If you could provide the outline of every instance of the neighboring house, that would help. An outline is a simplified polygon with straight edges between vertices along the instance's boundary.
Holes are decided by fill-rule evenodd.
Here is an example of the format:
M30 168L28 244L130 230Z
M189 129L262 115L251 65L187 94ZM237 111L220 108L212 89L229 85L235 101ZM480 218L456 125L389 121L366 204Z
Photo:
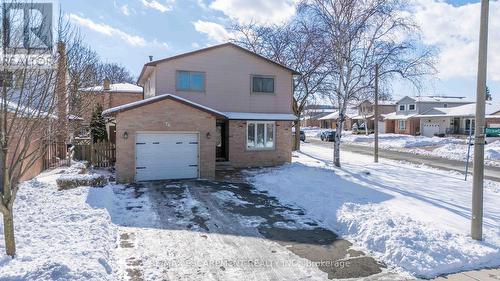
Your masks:
M366 124L366 126L369 131L374 129L374 117L375 113L374 111L375 105L371 101L365 100L357 106L358 114L352 117L353 123L357 123L358 127L362 124ZM395 112L396 101L386 100L381 100L378 102L379 124L379 133L385 133L386 131L385 127L385 123L383 120L385 115Z
M83 119L82 124L84 131L88 131L89 124L93 113L98 104L100 104L104 110L137 101L143 100L143 88L134 84L126 83L122 83L110 84L110 81L106 79L102 85L79 89L80 94L82 98L83 108L81 114ZM113 144L115 141L116 132L114 124L110 123L107 127L108 131L108 137Z
M324 105L312 104L306 106L302 114L301 121L301 127L320 127L321 122L319 119L335 111L334 107L330 105Z
M476 103L449 108L434 108L416 116L420 118L420 126L422 129L422 135L430 137L437 135L469 135L469 133L474 133L475 127L475 111ZM486 127L500 127L500 106L487 102L486 107Z
M420 119L416 116L435 108L450 108L472 103L464 97L429 96L412 97L405 96L396 103L396 110L394 113L386 114L384 119L385 123L386 132L400 134L417 135L421 134Z
M224 166L241 167L270 166L291 162L292 138L291 126L296 117L292 111L293 76L299 73L231 43L218 45L145 64L137 82L144 87L144 100L106 110L103 114L116 122L116 170L117 180L121 182L187 178L215 178L216 161L222 162Z
M336 129L337 124L336 123L339 116L339 111L335 111L333 112L320 118L319 117L320 123L320 127L326 129ZM357 115L357 108L348 108L346 111L345 115L344 130L350 130L352 129L353 121L351 118Z

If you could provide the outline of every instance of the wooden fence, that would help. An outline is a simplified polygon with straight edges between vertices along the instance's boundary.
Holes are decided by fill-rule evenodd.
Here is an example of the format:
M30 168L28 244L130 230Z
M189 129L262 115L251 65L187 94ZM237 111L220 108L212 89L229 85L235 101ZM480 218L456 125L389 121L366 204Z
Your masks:
M70 165L70 160L67 156L67 147L65 143L58 142L52 141L45 141L45 150L43 156L43 170L45 170L56 167L64 165Z
M85 161L89 161L94 167L109 167L114 166L116 159L116 149L114 144L107 141L98 141L94 143L90 138L87 139L79 139L75 141L74 158L77 160Z

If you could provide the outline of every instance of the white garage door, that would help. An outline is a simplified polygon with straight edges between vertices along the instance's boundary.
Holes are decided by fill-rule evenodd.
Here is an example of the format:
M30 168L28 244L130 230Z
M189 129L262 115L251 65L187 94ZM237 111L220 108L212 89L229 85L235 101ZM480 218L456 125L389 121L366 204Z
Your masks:
M432 137L433 137L435 133L439 133L440 129L440 125L439 124L431 123L425 123L427 124L423 124L423 128L422 133L423 136Z
M379 133L386 133L385 122L381 121L378 122L378 127Z
M136 181L198 178L198 134L192 133L138 133L136 140Z

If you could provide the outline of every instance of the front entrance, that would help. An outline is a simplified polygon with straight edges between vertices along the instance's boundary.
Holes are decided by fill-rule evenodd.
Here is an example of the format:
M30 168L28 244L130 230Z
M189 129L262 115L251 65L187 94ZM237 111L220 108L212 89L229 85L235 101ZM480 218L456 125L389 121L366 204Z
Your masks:
M222 120L221 121L217 121L216 126L216 161L222 162L223 161L227 161L228 159L228 148L227 150L228 144L228 129L227 122Z

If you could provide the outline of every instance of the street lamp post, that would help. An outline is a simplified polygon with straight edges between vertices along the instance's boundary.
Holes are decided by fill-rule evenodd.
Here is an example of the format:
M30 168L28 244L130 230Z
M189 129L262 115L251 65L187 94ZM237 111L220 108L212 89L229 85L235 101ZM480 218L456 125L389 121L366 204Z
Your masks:
M484 155L485 133L485 110L486 90L487 68L487 52L488 30L488 20L489 0L481 0L481 10L478 65L477 83L476 104L475 127L474 150L473 173L472 216L471 225L471 237L476 240L482 240L483 208L483 191L484 169Z

